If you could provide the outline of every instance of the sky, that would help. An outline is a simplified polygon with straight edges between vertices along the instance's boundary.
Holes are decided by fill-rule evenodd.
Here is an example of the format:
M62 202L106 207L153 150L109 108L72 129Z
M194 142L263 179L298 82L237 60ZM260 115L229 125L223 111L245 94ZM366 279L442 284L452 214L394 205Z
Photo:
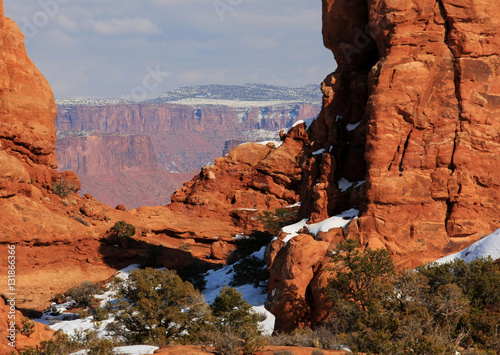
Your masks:
M27 53L50 83L56 98L86 97L93 98L121 98L139 101L158 97L162 93L178 87L214 84L232 84L259 83L292 87L320 83L336 66L332 53L323 46L321 31L321 0L81 0L4 0L5 15L15 21L25 33Z

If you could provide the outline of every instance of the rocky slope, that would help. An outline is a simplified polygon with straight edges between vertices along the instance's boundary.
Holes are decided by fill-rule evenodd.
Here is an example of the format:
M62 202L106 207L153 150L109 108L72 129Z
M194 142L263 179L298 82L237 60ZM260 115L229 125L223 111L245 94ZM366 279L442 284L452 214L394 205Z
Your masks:
M56 134L55 123L56 107L52 92L47 82L26 55L23 36L19 28L0 12L0 242L0 260L2 272L0 276L0 294L15 293L15 308L28 314L45 309L53 296L85 281L101 282L110 278L119 269L134 263L153 263L174 268L197 261L203 263L222 263L230 256L233 239L238 233L247 234L252 231L253 218L259 209L285 205L296 201L298 196L287 188L298 182L295 167L282 172L278 165L294 158L277 147L259 145L253 148L257 154L250 159L246 154L234 153L218 161L219 166L240 166L242 171L257 179L243 179L242 184L252 184L263 191L261 196L265 196L267 191L273 191L275 198L262 197L254 201L241 198L242 192L236 197L210 201L208 205L201 203L175 203L168 207L145 207L127 212L109 207L90 196L79 197L80 181L75 173L57 171L55 148ZM136 235L132 239L121 238L109 232L114 223L123 219L136 227ZM200 176L209 188L215 179L221 182L228 181L226 174L212 167L204 170ZM17 338L16 349L51 336L43 328L37 327L29 339ZM15 288L8 288L7 260L11 246L15 246ZM158 164L156 159L146 153L138 158L151 170ZM251 169L257 167L275 174L276 181L269 181ZM184 196L190 196L189 189L202 191L206 188L195 181L183 190ZM303 140L292 139L282 146L299 151ZM0 320L4 322L11 306L0 303ZM129 142L152 144L147 137L136 136ZM128 157L116 156L116 166L126 166ZM252 212L239 214L238 206L252 206ZM20 329L23 317L16 312L16 330ZM80 137L90 149L93 143L91 137ZM126 144L111 136L108 145ZM8 342L6 337L0 337L0 348L4 349ZM234 170L233 176L238 182L242 175ZM103 149L98 143L94 148Z
M56 147L60 169L76 171L82 182L82 192L89 192L102 201L114 206L121 203L133 208L143 205L164 205L170 201L170 195L204 165L211 164L224 151L224 142L228 140L253 141L268 140L270 136L276 137L276 132L298 120L316 117L320 109L312 88L297 90L259 85L238 87L218 86L183 88L165 94L155 101L138 104L129 103L116 100L59 100L56 124L58 132ZM245 101L241 101L242 92L251 95ZM247 101L252 98L259 101Z
M278 329L287 329L301 323L322 319L326 307L320 291L328 276L324 268L327 252L344 238L357 238L363 247L386 248L401 267L414 267L463 248L500 227L500 140L500 126L496 117L500 108L498 79L500 68L498 35L500 18L497 11L500 5L480 0L422 0L411 2L377 0L373 1L359 0L351 1L323 0L323 33L325 46L334 53L339 68L323 82L323 110L311 127L308 145L301 160L304 176L301 192L301 216L316 222L353 207L361 210L360 216L343 230L336 230L319 240L303 234L282 249L272 264L270 290L279 290L269 296L269 309L286 311L277 319ZM342 178L352 181L366 180L365 184L353 186L344 192L338 185ZM303 309L297 311L298 300L302 300ZM286 292L287 286L293 286L291 292Z

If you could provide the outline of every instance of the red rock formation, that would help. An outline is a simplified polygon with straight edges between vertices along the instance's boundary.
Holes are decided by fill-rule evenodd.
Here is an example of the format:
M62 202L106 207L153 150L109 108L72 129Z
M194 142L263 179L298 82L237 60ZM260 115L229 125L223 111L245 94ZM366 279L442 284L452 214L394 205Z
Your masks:
M21 331L26 323L22 323L31 321L27 318L26 318L18 311L13 308L0 297L0 324L2 331L2 336L0 342L0 353L5 354L10 354L14 351L23 349L25 347L35 347L42 341L51 339L54 331L42 324L33 322L33 328L29 332Z
M89 192L93 193L97 199L112 206L122 203L131 208L135 208L146 205L153 206L164 205L170 202L170 196L185 181L191 178L196 172L184 173L170 173L161 167L151 141L151 136L144 134L140 135L136 134L119 135L115 134L94 134L96 135L64 136L58 139L56 146L58 150L58 163L62 170L72 168L79 176L83 187L82 193Z
M277 148L273 142L266 145L255 143L249 143L241 145L232 150L226 157L216 159L214 165L204 167L200 174L187 183L172 196L172 203L170 208L192 206L204 211L217 211L223 215L231 215L236 224L247 229L258 226L255 216L263 210L272 210L297 203L300 196L296 192L302 176L296 157L304 148L304 143L308 138L303 123L292 129L288 135L284 136L282 144Z
M152 248L156 247L157 261L169 267L177 267L192 262L195 258L210 262L206 255L210 254L211 244L218 240L231 241L235 234L245 230L240 227L236 227L230 217L220 219L216 212L206 217L180 209L178 213L168 208L144 208L127 212L114 209L88 196L84 198L77 195L80 184L77 176L70 172L60 173L56 171L55 152L55 105L53 95L46 81L26 55L21 30L11 21L0 15L0 129L0 270L0 294L7 294L7 258L9 246L16 245L16 308L28 310L41 310L47 307L55 293L62 292L86 280L97 282L109 279L118 268L150 258ZM121 246L109 243L105 237L114 223L123 219L136 227L136 240L131 240ZM190 239L190 251L178 250L183 239ZM5 344L6 339L2 336L0 343ZM63 198L54 192L59 191Z
M326 47L332 50L338 63L337 71L326 78L322 86L324 96L322 112L311 128L310 138L303 157L304 183L301 189L302 215L315 222L352 207L360 208L361 216L345 228L342 238L357 238L363 247L386 248L400 266L414 267L462 248L500 228L500 125L494 120L500 108L498 78L500 70L498 30L500 26L499 4L478 0L423 0L412 2L377 0L357 0L351 1L323 0L323 34ZM278 252L271 269L271 280L277 278L276 285L293 284L297 291L293 297L270 297L270 308L293 306L293 298L304 298L308 321L322 319L315 310L322 304L313 297L323 285L318 280L322 264L321 256L309 267L318 272L305 277L300 271L283 275L283 269L293 270L312 258L298 258L293 251L309 248L310 242L302 238ZM337 185L341 177L353 181L367 180L361 187L342 192ZM282 328L298 320L289 314L277 315ZM323 147L325 154L312 155Z

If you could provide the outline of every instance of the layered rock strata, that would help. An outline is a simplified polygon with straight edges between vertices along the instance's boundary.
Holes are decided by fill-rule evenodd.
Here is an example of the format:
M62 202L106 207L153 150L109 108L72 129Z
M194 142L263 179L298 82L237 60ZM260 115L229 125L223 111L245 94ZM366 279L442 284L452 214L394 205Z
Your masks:
M189 179L203 166L214 161L223 152L225 140L255 141L268 140L266 136L290 125L298 120L309 119L317 116L321 106L312 104L288 104L259 107L237 107L209 105L185 105L165 103L149 103L135 104L100 102L81 104L64 102L58 105L57 127L58 135L56 146L59 169L75 171L82 181L82 193L90 193L100 200L113 206L120 203L130 207L164 205L170 201L170 195L185 181Z

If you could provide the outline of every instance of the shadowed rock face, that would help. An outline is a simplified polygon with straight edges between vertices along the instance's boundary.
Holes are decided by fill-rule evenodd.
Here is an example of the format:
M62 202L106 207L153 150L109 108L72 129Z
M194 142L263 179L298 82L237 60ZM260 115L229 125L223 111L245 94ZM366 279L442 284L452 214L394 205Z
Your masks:
M497 118L500 110L500 38L500 4L481 0L420 0L411 2L380 0L323 0L323 33L325 46L334 53L339 68L323 82L323 111L310 130L310 138L302 160L304 180L301 190L301 215L315 223L339 212L355 207L361 210L361 215L342 231L332 232L327 239L331 242L330 249L343 238L357 238L363 247L386 248L401 267L414 267L465 247L500 227L500 122ZM302 323L322 319L319 310L327 308L318 292L326 280L321 270L324 258L310 267L317 271L305 279L283 275L282 269L290 270L306 261L298 259L296 249L306 256L311 244L304 236L299 242L282 249L271 264L271 289L283 289L291 284L295 284L296 294L270 295L268 307L285 309L298 299L303 300L309 317L302 318ZM299 324L300 316L289 313L277 319L278 329L288 330L290 324ZM359 187L342 192L337 183L342 177L350 181L367 181ZM325 154L311 154L325 148Z

